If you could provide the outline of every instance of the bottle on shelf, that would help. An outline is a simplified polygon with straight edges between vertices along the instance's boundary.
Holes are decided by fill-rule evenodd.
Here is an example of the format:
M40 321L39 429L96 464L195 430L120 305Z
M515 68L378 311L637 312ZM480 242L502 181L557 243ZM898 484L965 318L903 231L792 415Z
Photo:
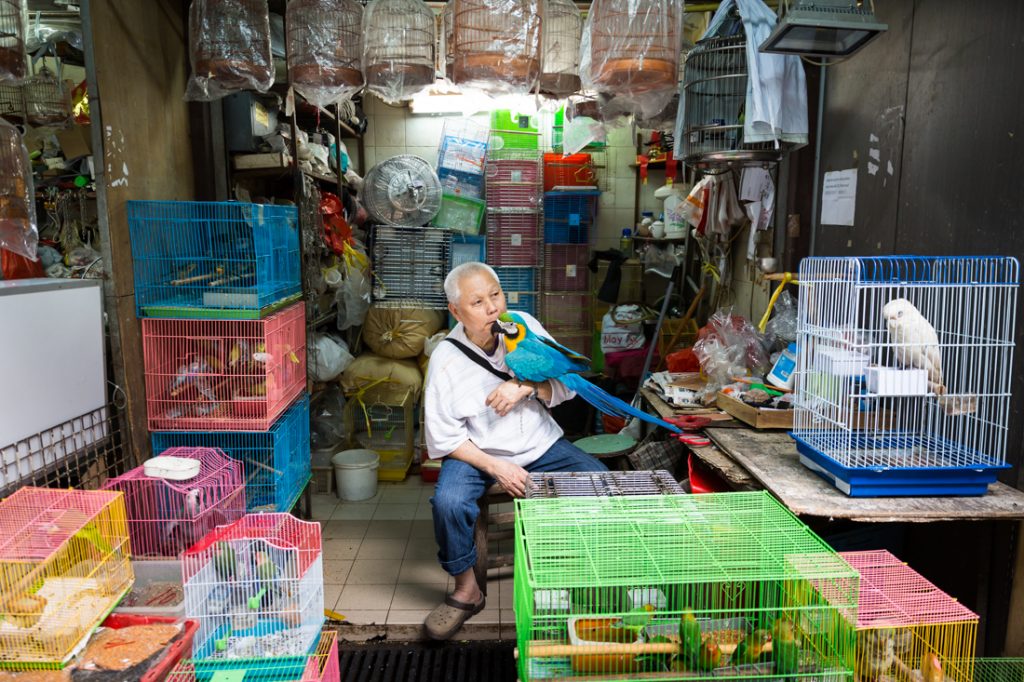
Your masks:
M630 228L623 228L620 240L620 250L626 257L630 257L632 253L632 233Z

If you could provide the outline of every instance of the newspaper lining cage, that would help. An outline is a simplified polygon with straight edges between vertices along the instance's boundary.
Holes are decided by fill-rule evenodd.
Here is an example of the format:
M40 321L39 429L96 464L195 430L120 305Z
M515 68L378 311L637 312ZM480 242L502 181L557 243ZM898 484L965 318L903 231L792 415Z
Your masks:
M516 507L514 594L520 679L647 679L682 680L702 676L726 679L849 679L852 673L858 585L857 573L768 493L602 497L517 500Z
M184 98L190 101L213 101L236 91L250 89L265 93L273 84L274 78L269 12L267 0L192 0L189 11L190 58L192 70Z
M802 461L851 496L902 495L982 495L1005 464L1019 266L1016 259L1004 257L892 257L870 258L806 258L801 262L798 313L798 351L794 432Z
M368 90L386 102L392 103L408 99L435 81L435 23L433 13L422 0L373 0L366 9L364 20L364 74Z
M194 447L217 448L241 464L245 483L246 510L250 512L265 511L287 512L293 508L311 475L310 444L310 398L304 393L267 431L239 432L210 431L202 432L153 432L152 437L153 451L158 454L175 447Z
M245 516L233 524L218 528L182 555L182 570L187 617L200 622L193 646L193 658L259 658L306 655L315 644L323 623L323 579L321 529L318 523L301 521L286 513L266 513Z
M129 559L129 540L123 495L110 491L82 491L24 487L0 502L0 667L61 668L85 642L92 631L131 588L133 575Z
M860 573L860 590L857 627L857 650L854 675L859 680L914 679L919 675L922 680L945 680L949 682L968 682L976 678L973 672L973 655L976 644L979 617L954 599L944 593L890 553L884 550L841 553L842 558Z
M361 67L363 44L363 6L356 0L295 0L286 7L287 55L289 80L303 97L314 104L325 106L353 96L361 89L364 82Z
M102 489L123 492L133 556L147 558L175 558L215 528L236 521L245 514L245 491L240 464L218 449L178 447L164 451L159 455L199 461L198 473L186 480L179 481L145 473L148 468L160 468L160 462L153 460L105 483Z
M336 631L326 630L321 634L313 655L280 657L273 660L232 659L228 660L217 659L200 661L190 660L179 662L166 678L167 682L215 682L222 679L234 682L341 682Z

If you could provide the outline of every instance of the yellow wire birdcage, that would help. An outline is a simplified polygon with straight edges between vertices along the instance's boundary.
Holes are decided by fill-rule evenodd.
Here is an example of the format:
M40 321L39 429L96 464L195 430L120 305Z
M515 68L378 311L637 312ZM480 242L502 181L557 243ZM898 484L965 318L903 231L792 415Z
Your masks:
M57 669L63 667L96 627L130 589L134 580L129 558L128 529L123 494L119 492L66 490L24 487L0 502L0 668L24 668Z

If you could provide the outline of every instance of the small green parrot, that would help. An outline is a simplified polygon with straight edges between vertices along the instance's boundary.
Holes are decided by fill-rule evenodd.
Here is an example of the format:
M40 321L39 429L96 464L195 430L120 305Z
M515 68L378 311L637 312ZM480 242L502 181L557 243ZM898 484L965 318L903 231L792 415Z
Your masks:
M697 659L696 669L705 672L709 672L713 670L721 664L722 652L716 640L713 637L709 637L702 642Z
M771 639L771 635L766 629L756 629L745 637L737 646L730 659L729 663L734 666L753 664L757 662L765 645Z
M649 672L661 672L666 670L671 658L671 654L645 654L637 657L636 662L642 671ZM655 635L647 641L651 644L669 644L672 642L668 638L660 635Z
M648 604L633 609L623 616L620 621L614 626L616 627L629 629L637 635L652 621L655 610L655 606Z
M680 641L680 659L690 667L694 667L701 647L702 639L700 626L692 611L688 609L684 611L681 618L679 631Z
M237 562L235 553L230 544L224 541L220 541L215 546L215 550L213 558L214 568L218 577L222 580L227 581L232 580L235 576L237 568Z
M269 582L275 580L278 576L279 571L277 566L270 557L268 553L264 551L256 551L254 559L255 573L258 580L262 582Z
M800 652L794 628L788 617L784 615L779 615L772 627L772 653L776 675L791 675L798 672Z

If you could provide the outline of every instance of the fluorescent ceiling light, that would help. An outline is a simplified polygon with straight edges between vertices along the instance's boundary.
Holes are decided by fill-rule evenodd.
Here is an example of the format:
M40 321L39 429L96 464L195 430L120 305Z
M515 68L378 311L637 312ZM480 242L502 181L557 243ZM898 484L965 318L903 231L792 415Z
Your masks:
M761 44L759 50L765 52L824 57L850 56L887 29L887 25L877 21L872 10L864 7L854 0L795 0L791 5L787 3L788 9L765 42Z

